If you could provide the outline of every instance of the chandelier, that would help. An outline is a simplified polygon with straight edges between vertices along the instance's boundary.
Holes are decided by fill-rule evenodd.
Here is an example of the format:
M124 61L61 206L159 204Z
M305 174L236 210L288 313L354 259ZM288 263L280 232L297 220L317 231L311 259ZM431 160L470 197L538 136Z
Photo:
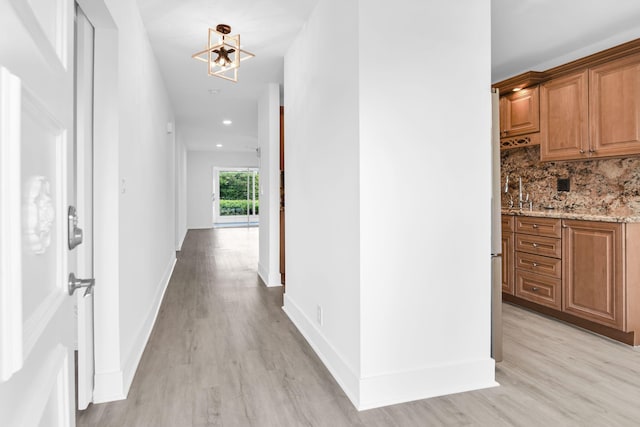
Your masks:
M208 43L207 48L192 55L192 58L208 63L208 75L218 77L235 82L238 80L238 70L240 66L240 62L255 56L255 55L240 48L240 35L229 35L231 31L231 26L224 24L218 24L215 29L209 27L208 34Z

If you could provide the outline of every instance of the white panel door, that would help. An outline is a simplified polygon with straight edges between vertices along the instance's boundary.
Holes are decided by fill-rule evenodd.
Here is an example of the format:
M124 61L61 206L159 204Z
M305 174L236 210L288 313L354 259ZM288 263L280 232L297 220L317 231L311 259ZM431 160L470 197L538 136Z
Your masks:
M79 277L85 278L94 277L93 260L93 84L94 28L79 6L76 15L76 106L75 181L76 203L80 227L83 231L83 243L77 247L77 272ZM77 383L78 409L84 411L93 400L94 378L93 293L89 290L76 291L78 336L77 349Z
M2 0L0 7L0 242L0 426L75 426L73 346L75 334L74 299L67 292L69 263L75 261L67 245L67 210L69 186L72 182L69 170L73 132L73 2L69 0Z

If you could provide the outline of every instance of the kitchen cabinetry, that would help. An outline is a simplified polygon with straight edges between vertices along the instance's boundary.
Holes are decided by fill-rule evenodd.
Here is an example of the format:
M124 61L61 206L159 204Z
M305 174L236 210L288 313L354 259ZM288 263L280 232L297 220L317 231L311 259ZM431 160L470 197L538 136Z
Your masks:
M520 215L513 217L514 243L514 293L503 292L504 300L516 303L632 345L640 345L640 248L640 223L622 223L538 217Z
M551 80L541 85L540 92L540 156L542 161L587 159L622 156L640 154L640 55L636 54L586 69L566 76Z
M562 287L561 278L561 221L558 219L517 216L515 220L515 295L520 298L556 309L561 310L561 291Z
M503 215L502 218L502 292L513 295L514 293L514 226L513 228L514 221L514 217L509 215Z
M589 70L589 120L592 157L602 157L640 154L640 55L635 55L594 67Z
M531 133L539 131L539 89L536 85L535 87L523 89L519 91L511 93L500 98L500 122L501 138L509 137Z
M542 161L579 159L586 158L589 154L588 115L588 71L584 70L567 76L552 80L540 86L540 157Z
M620 329L624 329L624 317L625 297L623 287L624 277L622 224L565 220L564 225L564 249L563 253L564 269L563 310L586 319Z

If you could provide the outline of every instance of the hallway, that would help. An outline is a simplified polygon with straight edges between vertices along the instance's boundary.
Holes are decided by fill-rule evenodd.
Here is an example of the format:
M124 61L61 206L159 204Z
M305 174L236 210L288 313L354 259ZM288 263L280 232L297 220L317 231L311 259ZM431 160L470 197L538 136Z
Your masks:
M628 347L509 305L504 306L505 361L498 365L497 380L501 387L425 400L358 413L315 354L281 309L282 288L265 288L256 277L258 228L190 230L180 254L155 326L126 401L91 406L78 417L78 426L114 427L263 426L411 426L620 425L636 425L640 416L640 351Z

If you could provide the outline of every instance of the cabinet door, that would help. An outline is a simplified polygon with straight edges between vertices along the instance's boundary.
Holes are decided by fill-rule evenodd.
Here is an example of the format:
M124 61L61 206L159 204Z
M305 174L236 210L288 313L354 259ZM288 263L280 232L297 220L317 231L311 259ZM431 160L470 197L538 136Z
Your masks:
M597 157L618 156L636 154L640 154L640 55L635 55L592 68L589 77L589 104L590 114L589 121L592 155Z
M508 232L502 232L502 292L514 295L514 233Z
M565 220L563 231L563 311L599 323L619 329L624 329L624 298L623 287L622 224L613 223Z
M535 87L521 90L502 97L500 101L501 138L525 134L539 131L539 87Z
M542 85L540 91L540 156L542 161L574 159L587 158L588 153L588 70L578 73L552 80Z

